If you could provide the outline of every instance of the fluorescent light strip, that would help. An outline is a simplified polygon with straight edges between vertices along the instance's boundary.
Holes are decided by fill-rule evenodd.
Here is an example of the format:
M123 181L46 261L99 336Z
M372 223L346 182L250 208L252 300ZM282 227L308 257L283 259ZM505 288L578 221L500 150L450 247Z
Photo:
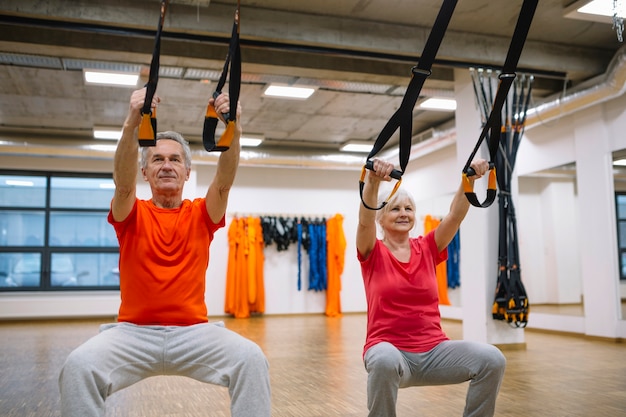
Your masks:
M89 84L114 85L115 86L136 86L139 78L139 74L135 74L116 72L94 71L88 70L84 70L84 76L85 82Z
M262 137L250 137L242 136L240 139L240 144L241 146L254 147L258 146L262 143L263 139Z
M614 14L613 6L613 2L609 0L595 0L577 9L578 13L583 13L604 16L612 17ZM626 17L624 2L618 2L618 8L617 13L619 17Z
M116 145L115 145L93 144L95 145L87 145L86 148L90 150L106 152L115 152L117 148L117 145Z
M274 97L288 98L295 99L307 99L314 93L315 89L307 87L297 87L280 85L274 84L269 85L264 92L264 95Z
M420 104L419 108L423 108L433 110L452 111L456 110L456 100L452 99L440 98L429 98Z
M120 139L122 133L120 129L106 128L93 128L93 137L97 139L116 140Z
M349 140L340 147L340 151L346 152L350 152L369 153L372 149L373 145L374 144L366 141L353 140Z

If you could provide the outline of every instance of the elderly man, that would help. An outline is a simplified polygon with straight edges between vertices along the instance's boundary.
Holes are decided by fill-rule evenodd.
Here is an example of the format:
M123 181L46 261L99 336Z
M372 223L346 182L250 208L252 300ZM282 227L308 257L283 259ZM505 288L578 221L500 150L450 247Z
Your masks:
M141 148L141 173L153 192L151 200L139 200L136 195L138 142L137 134L146 93L145 87L131 94L129 110L115 155L113 176L116 187L108 219L115 229L120 245L120 281L121 303L117 322L101 326L100 333L71 352L59 377L62 415L66 417L105 416L105 401L108 396L145 378L157 375L182 375L204 382L229 387L232 417L270 416L270 389L267 359L256 344L221 325L208 322L205 300L206 269L209 261L209 246L216 230L224 226L228 197L238 167L241 106L237 107L236 130L230 149L220 155L216 173L204 197L191 200L182 198L183 187L190 174L191 166L190 148L182 136L174 131L157 134L156 146ZM222 94L212 101L218 114L228 113L230 108L228 95ZM156 107L160 100L156 95L151 106Z

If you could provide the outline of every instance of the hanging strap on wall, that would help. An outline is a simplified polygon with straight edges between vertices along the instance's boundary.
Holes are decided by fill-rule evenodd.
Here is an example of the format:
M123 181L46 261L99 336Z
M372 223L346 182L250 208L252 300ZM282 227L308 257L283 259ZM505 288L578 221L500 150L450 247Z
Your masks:
M497 182L495 166L495 160L502 129L502 109L508 95L509 90L516 76L515 72L531 25L538 2L538 0L524 0L509 48L507 56L499 78L499 83L492 109L490 115L485 124L475 147L467 161L462 173L464 192L469 202L475 207L489 207L495 199L496 195ZM490 169L486 199L481 203L474 192L473 185L468 178L476 174L470 165L482 143L485 138L487 140L490 157Z
M411 79L400 106L392 116L382 130L376 140L363 168L359 182L361 199L364 206L371 210L378 210L384 207L399 187L402 176L407 166L410 154L412 134L413 110L422 88L427 77L431 75L431 69L458 0L444 0L426 43L422 54L417 65L411 69ZM372 158L381 151L391 137L399 129L400 131L399 151L400 170L393 170L390 176L398 181L387 199L377 208L370 207L363 200L363 192L366 170L374 170Z
M146 85L146 94L144 104L141 111L141 120L138 133L138 141L140 146L144 147L156 145L156 136L157 128L156 109L152 109L152 101L157 88L160 64L160 51L162 30L168 4L168 0L161 0L160 15L157 31L155 37L155 41L148 81Z
M496 168L500 174L498 178L499 196L499 242L497 286L492 311L493 319L504 320L513 327L527 327L529 312L529 301L521 277L521 270L515 209L511 191L512 187L511 183L516 160L516 156L522 136L532 87L533 77L521 77L516 79L512 87L512 97L511 112L513 116L512 128L507 127L500 144L496 162Z
M203 136L203 144L205 149L210 152L222 152L229 149L234 136L236 125L237 104L239 100L241 80L240 21L240 1L238 0L233 25L229 48L221 75L212 97L215 99L222 93L230 67L229 90L230 112L221 114L226 124L226 128L218 141L215 140L215 131L219 120L217 113L213 104L208 104L204 121Z

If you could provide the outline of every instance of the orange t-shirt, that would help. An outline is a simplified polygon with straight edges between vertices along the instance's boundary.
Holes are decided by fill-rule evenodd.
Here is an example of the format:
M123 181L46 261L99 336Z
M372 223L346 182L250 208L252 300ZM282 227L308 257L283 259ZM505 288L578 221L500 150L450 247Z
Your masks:
M129 216L123 222L115 222L110 211L108 221L114 226L120 247L120 258L119 262L121 302L118 318L119 322L129 322L141 325L191 325L208 321L205 297L206 270L209 259L209 246L214 237L214 232L225 225L224 216L217 225L212 222L207 212L204 197L193 200L184 200L181 206L175 209L164 209L156 207L151 200L137 200Z

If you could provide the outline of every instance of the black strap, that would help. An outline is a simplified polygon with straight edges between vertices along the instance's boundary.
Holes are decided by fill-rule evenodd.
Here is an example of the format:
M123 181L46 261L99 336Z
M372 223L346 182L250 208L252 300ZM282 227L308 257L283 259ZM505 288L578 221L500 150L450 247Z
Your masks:
M219 120L214 105L208 104L204 122L203 135L203 145L208 152L214 151L221 152L229 149L234 136L236 124L237 105L239 100L241 81L241 61L240 38L240 28L239 24L240 14L240 2L238 0L235 15L229 47L222 72L212 97L215 99L221 94L227 78L228 73L230 75L229 84L229 98L230 112L221 115L226 123L226 129L216 144L215 138L215 131Z
M142 118L140 123L138 135L139 145L143 147L156 145L156 135L157 129L156 110L152 110L152 101L157 88L160 64L160 56L161 36L166 12L168 4L168 0L161 0L160 17L157 30L155 37L155 42L149 74L149 78L146 87L146 94L144 104L141 111Z
M400 169L392 172L391 177L400 181L408 163L410 155L412 134L413 110L422 88L427 77L431 75L431 69L458 0L444 0L425 45L421 56L417 65L412 68L410 81L400 106L391 117L380 133L376 140L363 168L360 181L360 191L361 199L365 207L372 210L378 210L384 207L398 187L397 183L391 194L381 206L376 208L369 207L363 200L363 190L366 169L373 170L373 163L371 159L382 150L393 134L399 129L400 133L399 148Z
M489 117L483 128L478 141L463 169L463 181L465 194L469 202L476 207L489 207L495 199L497 183L495 165L495 160L498 149L502 124L502 109L508 95L509 90L516 76L515 72L531 25L538 2L538 0L524 0L513 35L501 74L495 100ZM468 178L476 174L470 165L482 143L487 138L490 157L490 172L485 202L480 203Z
M532 87L532 75L527 81L525 77L516 80L513 86L511 112L514 116L512 125L507 121L506 128L499 146L499 151L496 158L496 168L499 173L498 177L499 197L499 239L498 262L499 271L495 296L492 312L494 319L506 321L513 327L527 327L529 312L529 301L521 277L518 237L515 210L511 192L511 185L517 152L522 135Z

